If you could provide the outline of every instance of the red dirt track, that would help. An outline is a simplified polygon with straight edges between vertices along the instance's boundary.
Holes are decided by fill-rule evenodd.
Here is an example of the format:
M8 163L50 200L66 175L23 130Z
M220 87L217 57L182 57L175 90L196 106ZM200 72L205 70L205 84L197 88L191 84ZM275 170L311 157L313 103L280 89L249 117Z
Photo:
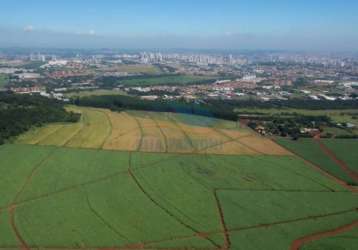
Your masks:
M143 249L166 249L170 250L191 249L195 249L199 250L200 248L191 247L175 248L148 247L152 244L192 238L200 238L209 241L215 247L207 249L215 249L226 250L231 249L230 232L234 232L259 228L263 227L268 228L272 226L292 223L300 221L313 220L346 213L352 211L358 211L357 208L329 214L311 216L283 221L275 222L268 224L262 224L238 228L228 228L225 222L223 209L219 197L218 192L226 190L239 191L241 189L227 188L216 188L212 189L220 220L221 230L206 232L200 232L187 223L183 221L174 214L167 208L154 199L150 193L144 188L134 173L134 170L151 166L151 164L141 166L135 168L131 168L131 152L129 152L129 163L128 170L120 171L114 175L118 175L128 173L138 187L151 202L179 223L192 231L193 235L181 236L150 242L142 242L125 245L121 247L97 247L98 250ZM33 177L44 162L54 153L52 152L35 166L20 188L11 204L7 207L10 217L9 223L14 232L19 243L18 248L22 250L30 250L37 247L28 246L26 242L22 237L15 223L15 213L16 207L33 200L45 198L53 195L71 190L83 185L87 185L102 181L114 177L112 176L105 176L85 183L72 186L49 194L45 194L33 199L22 201L18 199L24 191L26 187L30 184ZM301 246L306 243L326 237L333 236L350 230L358 226L358 220L350 224L331 230L317 233L300 238L292 242L289 250L299 250ZM343 169L346 167L346 171L351 171L345 163L341 161L337 159L333 152L332 152L317 138L315 138L320 145L322 150L333 159L336 159L338 165ZM325 171L315 164L308 162L310 166L314 168L334 180L341 185L354 192L358 190L353 188ZM217 234L222 234L224 238L224 243L221 247L208 237ZM59 248L55 247L52 249L60 249L69 250L72 248ZM296 192L296 190L285 190L288 192ZM44 249L50 249L52 248L40 247ZM238 140L232 138L230 141ZM341 166L338 162L344 163ZM324 147L329 150L324 151ZM269 190L272 191L280 191L278 190ZM358 179L358 175L354 176Z
M322 151L332 160L345 172L350 176L353 180L358 181L358 173L357 173L349 168L347 164L343 161L337 158L337 157L331 149L330 149L321 141L319 136L318 136L313 139L319 144L319 145Z
M16 207L15 206L11 206L9 209L10 219L10 224L16 236L16 237L20 244L19 249L22 250L31 250L31 248L30 248L22 237L16 226L15 219L15 211Z
M213 191L217 206L219 212L220 220L222 227L224 235L224 246L220 249L230 249L231 246L230 237L226 223L225 224L224 214L219 198L217 194L217 192L220 190L216 189L215 188L214 193Z
M287 148L283 146L285 149L289 151L294 155L302 160L309 166L322 174L330 179L334 181L341 186L350 191L355 193L358 192L358 188L352 186L347 184L346 182L329 173L323 169L318 165L311 161L307 160L303 157L297 154L288 148ZM274 139L272 139L275 143L276 143Z
M315 241L320 239L323 238L334 236L351 230L356 227L358 227L358 220L357 220L353 222L353 223L339 227L338 228L327 231L316 233L311 235L305 236L294 241L291 245L290 250L298 250L305 244L309 242Z

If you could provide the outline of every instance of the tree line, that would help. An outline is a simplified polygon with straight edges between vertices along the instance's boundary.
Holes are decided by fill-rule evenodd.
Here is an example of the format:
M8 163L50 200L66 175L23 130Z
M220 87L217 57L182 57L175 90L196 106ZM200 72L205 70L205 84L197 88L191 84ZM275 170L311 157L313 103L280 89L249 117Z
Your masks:
M80 119L80 115L72 112L67 112L61 102L36 95L20 95L9 93L0 93L0 144L4 143L11 138L19 135L29 130L34 127L38 127L48 123L59 122L76 122Z

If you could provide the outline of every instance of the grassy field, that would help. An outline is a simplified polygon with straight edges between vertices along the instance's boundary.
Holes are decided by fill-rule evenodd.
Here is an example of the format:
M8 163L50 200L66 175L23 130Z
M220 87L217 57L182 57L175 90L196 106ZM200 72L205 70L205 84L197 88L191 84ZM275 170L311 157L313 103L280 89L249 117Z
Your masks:
M215 155L127 152L32 145L13 145L0 145L0 156L2 160L0 175L6 177L0 183L0 247L10 249L20 247L27 249L47 248L52 249L68 248L101 249L116 247L123 249L168 249L172 248L189 249L288 249L292 241L309 234L343 225L358 219L356 196L332 180L324 177L294 156L239 155L233 156Z
M98 109L83 108L71 107L70 110L81 113L82 115L80 122L68 124L53 124L43 127L33 129L17 138L15 143L22 144L50 145L80 148L101 148L110 134L111 130L111 125L104 110Z
M0 88L4 87L7 83L8 81L8 77L6 75L2 74L0 74Z
M358 146L358 140L350 139L337 139L333 140L327 139L322 139L323 143L331 149L339 159L343 160L349 167L351 169L357 172L358 172L358 152L357 154Z
M234 122L210 118L179 114L131 111L118 113L109 110L68 106L69 110L82 113L81 121L73 124L53 124L33 130L21 136L12 144L0 146L0 177L0 248L11 249L113 249L253 249L288 249L296 240L309 235L337 228L358 220L358 195L339 182L320 173L302 159L289 152L285 147L343 180L351 181L350 176L324 153L317 141L306 139L295 141L281 138L277 140L283 147ZM355 140L320 140L350 166L356 166ZM350 246L355 242L329 238L303 245L307 247L326 246Z
M184 75L173 75L171 76L160 76L152 77L154 76L148 77L141 77L122 80L121 81L120 83L124 85L131 86L138 86L159 85L183 85L199 83L203 81L211 80L214 81L217 79L213 77L204 76Z
M246 128L241 128L238 123L211 118L177 114L132 111L119 113L101 109L96 109L72 107L74 111L82 113L81 122L74 124L54 124L32 130L18 138L14 143L23 144L50 145L80 148L89 148L128 151L186 153L219 154L235 155L239 154L250 155L262 154L269 155L286 155L290 153L270 140L259 136ZM199 120L202 122L194 124L193 120Z
M296 141L284 138L278 138L276 141L280 144L298 155L311 162L317 165L329 173L344 181L348 183L354 183L354 181L341 167L328 156L324 152L321 148L318 142L312 139L308 138L302 138ZM356 146L355 140L328 139L327 140L323 140L323 142L331 147L334 152L338 151L337 152L338 157L343 157L349 161L349 163L352 167L357 165L357 158L352 146ZM346 149L344 153L344 146L348 146L348 143L351 147Z

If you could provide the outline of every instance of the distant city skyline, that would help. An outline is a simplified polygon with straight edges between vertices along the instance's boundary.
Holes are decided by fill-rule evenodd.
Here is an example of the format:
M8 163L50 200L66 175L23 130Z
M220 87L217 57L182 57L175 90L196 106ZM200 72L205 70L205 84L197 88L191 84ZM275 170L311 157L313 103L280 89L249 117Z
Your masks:
M198 0L194 1L184 0L161 1L157 0L108 1L80 0L72 1L68 0L56 1L39 0L35 1L23 0L3 0L0 9L0 47L47 47L70 48L156 48L160 49L175 48L202 49L271 49L294 50L316 50L339 51L358 50L358 30L356 26L358 19L356 12L358 8L358 0L302 0L298 1L284 0L228 0L224 1Z

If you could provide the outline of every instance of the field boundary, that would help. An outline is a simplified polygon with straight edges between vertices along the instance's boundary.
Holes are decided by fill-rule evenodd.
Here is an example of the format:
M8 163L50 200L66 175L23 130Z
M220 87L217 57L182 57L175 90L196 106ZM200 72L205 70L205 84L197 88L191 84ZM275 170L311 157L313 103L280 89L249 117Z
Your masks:
M331 174L321 167L315 163L309 160L308 160L299 154L288 148L283 145L281 146L283 147L290 152L299 159L303 160L306 164L323 175L324 176L334 181L341 186L350 191L353 192L357 193L358 192L358 188L356 188L352 186L347 184L346 182L339 178ZM272 139L272 140L276 141L273 139Z
M139 152L140 152L143 142L144 138L144 131L142 126L138 119L136 117L129 114L127 115L131 116L134 119L137 124L138 128L140 132L140 137L137 147L136 151Z
M358 183L358 173L357 173L349 168L349 166L343 161L338 158L333 151L329 148L321 141L320 137L315 137L314 140L319 146L323 153L339 166L353 181L357 181Z
M103 149L104 146L107 142L111 136L112 135L113 127L112 121L109 117L107 113L104 111L98 111L104 114L108 122L109 126L109 131L108 133L99 147L99 149Z
M302 237L293 241L290 247L290 250L299 250L304 244L318 240L322 238L325 238L333 236L349 231L351 231L353 228L358 227L358 220L355 220L353 223L347 224L334 229L329 230L316 233Z
M86 192L85 190L86 194L86 198L87 204L92 213L111 231L117 235L118 238L122 240L122 238L123 238L129 241L129 240L126 236L121 233L110 223L94 209L92 205L88 196L87 190Z
M78 127L78 130L71 136L60 146L58 147L68 147L68 144L80 133L81 133L85 126L85 119L87 119L86 115L84 113L86 112L81 112L81 116L80 123L81 125L79 129Z
M192 150L190 151L194 152L199 149L197 147L196 148L191 138L188 134L179 123L176 119L170 116L167 116L172 123L173 124L181 131L189 144L192 148Z
M33 177L36 173L43 165L44 163L50 159L50 157L57 151L54 149L51 151L33 167L31 171L24 181L20 188L15 195L12 201L8 207L8 212L10 216L10 220L9 223L15 234L18 241L19 241L21 250L30 250L26 242L22 237L20 232L17 228L15 220L16 207L17 207L15 204L18 199L31 181Z
M33 144L36 145L40 145L42 141L46 140L46 139L55 134L60 130L65 127L63 126L65 125L61 125L61 126L53 131L45 137L37 141L35 141L37 142Z
M144 188L136 177L131 168L131 156L130 154L129 161L128 172L131 177L137 186L146 197L154 204L172 218L180 224L195 233L196 237L199 237L202 233L194 228L188 224L187 224L178 218L171 212L166 208L164 207L155 200L154 199ZM216 247L221 247L211 240L207 238L205 239L207 240Z
M233 141L236 143L237 143L242 146L247 148L260 155L267 155L267 154L260 151L248 145L247 144L240 141L238 141L238 139L243 138L248 138L257 136L257 134L251 134L240 136L236 138L232 137L228 135L216 128L210 128L218 134L223 136L229 139L235 140ZM246 137L243 137L244 136Z
M164 139L165 153L168 153L168 139L162 128L159 124L157 120L154 118L153 117L150 113L149 115L150 119L154 122L156 126L159 130Z

